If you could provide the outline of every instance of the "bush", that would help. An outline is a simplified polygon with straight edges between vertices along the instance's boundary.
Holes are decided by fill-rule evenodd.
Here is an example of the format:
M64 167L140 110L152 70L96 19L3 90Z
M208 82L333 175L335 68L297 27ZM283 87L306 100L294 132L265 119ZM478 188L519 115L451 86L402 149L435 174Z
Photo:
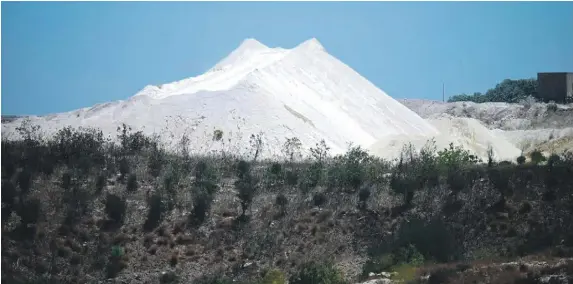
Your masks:
M24 226L31 224L37 224L40 219L41 215L41 202L38 198L34 198L26 200L19 208L18 214L21 218L21 222Z
M397 259L396 263L416 263L414 259L422 259L417 256L417 250L423 257L423 259L441 262L446 262L456 260L460 257L458 244L456 242L454 236L448 229L443 221L439 219L434 219L429 221L424 221L420 219L412 219L408 222L403 222L396 234L396 238L393 246L399 250L392 250Z
M297 272L292 275L289 280L289 284L340 284L347 283L343 278L342 274L334 267L331 263L319 264L315 262L309 262L302 265Z
M510 166L499 166L488 170L489 179L492 184L500 193L504 197L508 197L512 195L510 184L512 173L514 168Z
M320 192L315 194L314 194L313 198L313 202L314 206L319 207L320 207L326 203L327 199L326 195L324 193Z
M50 148L54 150L54 158L71 168L78 169L81 173L86 174L94 166L103 166L105 163L104 145L106 141L103 137L103 132L100 130L82 128L78 129L74 129L70 127L66 127L57 132L50 144Z
M559 155L555 154L551 154L547 160L547 165L551 168L556 165L560 164L561 160L561 157Z
M530 153L530 158L532 163L536 164L540 164L542 162L546 161L546 159L540 151L536 149Z
M374 161L373 157L369 155L366 151L359 146L351 147L345 154L334 157L333 165L328 172L328 181L330 187L337 187L351 190L352 192L356 192L362 184L366 178L367 171L365 167Z
M398 268L407 266L412 267L418 267L424 264L425 258L417 249L414 245L410 244L394 248L391 253L385 253L379 256L374 255L363 265L361 278L366 278L370 272L377 273L385 271L394 270Z
M278 177L282 172L282 167L280 163L273 163L270 167L269 171L273 176Z
M105 211L109 219L113 221L117 224L122 224L123 222L126 209L126 202L118 196L113 194L109 194L106 196L105 207Z
M128 178L126 188L128 192L133 192L137 190L138 186L137 178L136 174L130 174Z
M71 188L71 184L72 180L71 175L69 172L66 172L62 174L62 178L61 185L63 189L67 191L68 190Z
M288 200L286 196L282 193L281 193L279 194L278 194L275 200L275 204L283 209L288 205Z
M215 275L205 275L195 280L194 283L199 284L232 284L233 280L223 276Z
M298 184L299 180L299 176L297 171L293 170L290 170L286 171L286 184L291 186L295 186Z
M362 208L366 209L367 205L367 202L371 194L371 191L369 187L363 187L359 192L359 203L360 201L359 207Z
M519 165L521 165L525 163L526 159L526 157L522 155L516 158L518 159L516 160Z
M119 170L122 180L130 171L129 160L128 162L127 158L122 158L119 162Z
M25 168L18 174L17 179L18 185L20 189L22 195L25 195L30 191L32 183L32 175L31 171L27 168Z
M161 220L164 209L163 203L160 195L155 194L150 197L148 204L149 208L147 218L144 224L143 229L147 232L151 231L156 228L159 224Z
M288 200L286 196L282 193L281 193L279 194L278 194L275 200L275 204L280 208L281 215L285 215L288 204Z
M206 194L201 194L195 198L192 211L192 217L200 224L204 222L209 211L212 203L212 198L210 195Z
M439 168L443 171L454 171L458 170L463 167L476 164L480 162L476 156L470 154L470 152L459 146L454 146L454 144L450 143L449 147L437 152L437 163Z
M244 161L240 161L237 168L238 170L238 179L235 183L238 193L238 198L240 199L242 212L241 217L245 218L246 211L250 206L254 197L256 191L257 183L252 175L250 171L250 165Z
M117 137L120 142L122 150L124 154L131 154L139 152L146 147L148 147L153 144L150 139L143 134L143 132L139 131L132 133L132 128L123 123L121 126L117 128L118 133Z
M393 254L389 253L378 256L374 256L366 261L362 268L362 273L361 278L364 279L371 273L380 273L384 271L388 271L396 262Z
M194 186L198 193L199 194L207 194L213 196L218 188L218 185L217 185L219 177L217 175L215 169L204 161L199 161L195 168L195 177Z
M280 271L275 269L276 270L271 270L267 272L259 284L285 284L286 280L284 275L285 274Z
M10 215L13 212L15 204L15 199L17 195L17 191L16 188L10 180L3 180L2 183L1 191L2 213L2 220L6 220Z
M159 177L165 161L164 153L158 148L154 147L151 151L150 155L148 159L148 170L151 176L155 178Z
M101 193L106 184L106 179L104 175L98 175L96 179L95 186L95 190L97 194Z

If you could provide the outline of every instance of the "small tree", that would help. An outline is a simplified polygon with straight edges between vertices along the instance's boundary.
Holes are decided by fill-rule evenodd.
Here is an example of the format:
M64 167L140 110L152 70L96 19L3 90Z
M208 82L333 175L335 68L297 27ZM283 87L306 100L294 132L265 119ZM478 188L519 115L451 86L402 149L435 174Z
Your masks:
M292 138L287 138L286 142L283 145L282 151L283 153L286 157L288 161L292 163L296 159L301 157L301 153L302 145L301 141L298 138L294 137Z
M238 180L234 183L238 191L238 196L241 201L242 214L241 214L240 218L245 219L246 217L246 211L250 206L254 197L257 185L255 179L252 175L250 169L250 164L245 161L240 161L237 168Z
M250 144L253 151L254 152L253 161L256 161L258 157L263 150L264 144L263 137L263 133L261 132L262 133L252 134L250 137Z
M330 149L331 148L326 145L326 143L324 139L317 143L316 142L316 146L314 148L310 148L311 157L318 163L322 165L328 156Z
M559 155L555 154L551 154L547 160L547 165L551 168L553 168L555 165L560 163L561 159L561 157Z
M522 155L518 157L517 157L516 161L519 165L523 165L525 163L526 159L526 157Z
M545 161L546 161L546 159L542 152L536 149L537 150L532 151L530 155L530 160L531 158L532 163L536 164L536 165L541 163Z
M214 130L213 137L213 141L221 141L223 137L223 131L216 129L218 130Z

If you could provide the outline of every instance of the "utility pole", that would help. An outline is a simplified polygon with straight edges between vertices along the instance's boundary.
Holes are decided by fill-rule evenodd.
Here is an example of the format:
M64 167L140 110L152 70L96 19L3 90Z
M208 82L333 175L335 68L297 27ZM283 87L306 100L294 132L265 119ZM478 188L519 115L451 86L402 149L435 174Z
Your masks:
M443 81L442 86L442 99L444 103L445 101L445 85Z

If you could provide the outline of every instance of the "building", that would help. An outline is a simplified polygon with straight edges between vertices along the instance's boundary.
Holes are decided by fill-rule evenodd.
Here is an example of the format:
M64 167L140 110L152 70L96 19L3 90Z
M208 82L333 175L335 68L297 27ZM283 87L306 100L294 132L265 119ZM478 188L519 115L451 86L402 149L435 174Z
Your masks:
M537 78L538 87L537 88L538 98L546 102L553 101L557 103L573 103L573 73L561 72L551 72L549 73L538 73Z

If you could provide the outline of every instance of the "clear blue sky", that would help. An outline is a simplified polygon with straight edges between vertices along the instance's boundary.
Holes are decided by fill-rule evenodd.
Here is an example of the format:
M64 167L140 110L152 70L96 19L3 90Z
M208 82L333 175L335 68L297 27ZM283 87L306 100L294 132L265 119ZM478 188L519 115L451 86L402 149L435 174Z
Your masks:
M464 92L485 91L501 80L535 77L537 71L573 71L573 2L443 2L439 3L411 2L259 2L242 3L234 2L56 2L2 2L2 88L2 114L44 114L72 110L103 102L128 98L146 85L166 83L203 73L239 45L244 38L253 37L269 46L292 47L309 38L316 37L330 53L346 63L393 97L442 99L442 80L446 86L446 96Z

